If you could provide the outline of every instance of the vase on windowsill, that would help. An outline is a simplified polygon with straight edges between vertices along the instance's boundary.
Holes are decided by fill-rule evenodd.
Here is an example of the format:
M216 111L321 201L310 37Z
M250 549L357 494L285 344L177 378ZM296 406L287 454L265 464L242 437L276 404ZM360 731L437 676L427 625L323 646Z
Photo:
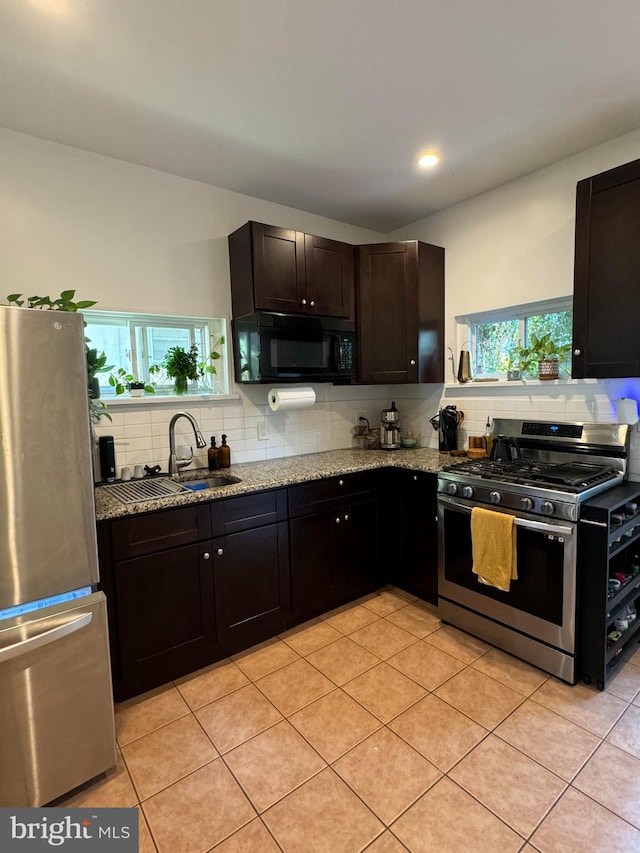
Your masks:
M174 391L176 395L182 396L188 394L188 377L184 376L175 377L174 386Z

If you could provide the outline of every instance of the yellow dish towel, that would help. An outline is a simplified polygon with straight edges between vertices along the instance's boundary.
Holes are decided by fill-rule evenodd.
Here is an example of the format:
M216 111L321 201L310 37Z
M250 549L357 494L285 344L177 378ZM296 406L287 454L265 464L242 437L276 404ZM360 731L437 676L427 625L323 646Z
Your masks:
M514 515L501 513L474 506L471 515L471 528L473 563L472 571L477 575L480 582L508 592L510 588L510 581L517 579L516 551Z

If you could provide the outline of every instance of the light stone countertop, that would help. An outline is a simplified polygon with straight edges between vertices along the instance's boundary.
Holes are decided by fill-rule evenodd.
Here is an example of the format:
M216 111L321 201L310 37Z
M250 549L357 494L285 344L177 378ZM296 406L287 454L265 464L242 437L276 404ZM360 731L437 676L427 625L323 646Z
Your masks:
M417 471L437 473L446 465L464 461L466 457L453 457L429 448L415 448L392 451L352 449L335 450L280 458L266 461L237 464L221 471L211 472L203 468L184 471L180 477L180 482L203 479L214 475L239 477L241 482L225 486L180 494L132 504L124 504L99 485L95 488L96 520L100 521L237 496L258 491L277 488L349 473L388 467L404 468Z

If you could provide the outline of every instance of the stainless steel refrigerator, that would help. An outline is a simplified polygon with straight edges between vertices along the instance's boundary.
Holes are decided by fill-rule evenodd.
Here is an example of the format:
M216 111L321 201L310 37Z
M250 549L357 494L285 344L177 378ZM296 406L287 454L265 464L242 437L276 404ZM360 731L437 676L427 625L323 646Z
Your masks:
M78 314L0 306L0 807L41 806L115 765L115 744L105 596L97 590L98 570L83 322Z

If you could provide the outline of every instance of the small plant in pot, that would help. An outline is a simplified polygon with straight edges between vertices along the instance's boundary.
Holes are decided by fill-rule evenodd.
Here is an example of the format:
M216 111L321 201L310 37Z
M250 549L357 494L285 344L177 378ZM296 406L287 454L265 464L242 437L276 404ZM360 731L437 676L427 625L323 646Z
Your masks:
M201 375L199 369L199 355L197 346L193 345L187 351L183 347L175 346L168 349L162 366L166 369L168 376L174 379L174 390L176 395L186 395L188 392L188 385L189 381L197 381Z
M528 369L529 365L526 359L523 355L524 347L520 344L510 351L500 366L501 370L506 373L506 379L510 381L518 380L522 380L522 373Z
M141 396L145 393L155 393L154 382L147 383L136 380L133 375L123 368L118 368L116 372L109 377L109 384L114 388L116 396L121 396L128 390L131 397L137 397ZM158 372L159 368L155 365L151 365L150 372L152 375Z
M552 340L550 332L538 337L533 331L529 336L530 342L528 347L520 347L522 361L527 365L526 370L537 365L538 379L543 380L549 380L558 379L559 375L560 364L571 349L571 344L557 344Z
M532 333L530 334L530 349L532 357L538 362L538 378L541 380L548 380L557 379L559 375L560 364L569 352L571 347L571 343L563 344L557 344L552 340L550 332L539 337Z

